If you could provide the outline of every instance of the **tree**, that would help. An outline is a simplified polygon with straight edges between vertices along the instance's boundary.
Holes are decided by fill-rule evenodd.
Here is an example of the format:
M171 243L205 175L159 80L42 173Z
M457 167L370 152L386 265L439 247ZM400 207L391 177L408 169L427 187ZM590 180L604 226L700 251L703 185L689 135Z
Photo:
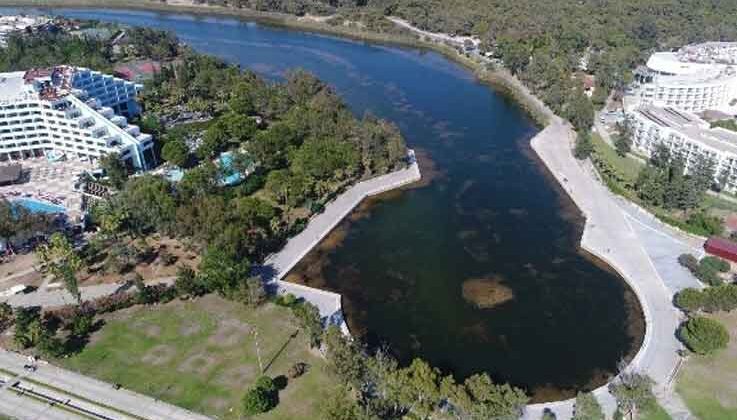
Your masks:
M439 405L442 398L440 390L442 378L439 371L420 359L415 358L408 367L397 370L394 380L396 381L394 388L396 395L397 401L416 417L422 419L429 418Z
M655 398L652 392L652 379L645 375L637 373L629 373L625 372L620 374L618 379L610 383L609 390L616 397L618 409L624 414L635 418L638 410L645 411L649 409L655 405Z
M604 420L605 416L600 405L592 393L587 393L579 392L576 397L574 409L574 414L571 420Z
M580 89L576 89L571 93L563 112L563 116L570 121L574 128L579 131L588 131L592 126L594 119L594 112L593 105L588 97Z
M192 268L183 265L177 268L177 274L174 285L179 296L186 297L197 297L206 294L208 290Z
M334 325L329 325L323 336L323 340L326 348L326 357L330 370L336 374L345 382L351 385L355 388L358 388L366 372L366 360L363 356L360 349L355 341L346 337L338 327Z
M278 403L278 391L272 379L267 376L261 376L256 382L246 393L243 398L243 410L244 414L251 416L266 412L275 407Z
M230 140L237 145L244 143L252 139L257 130L257 125L254 119L244 114L233 113L229 113L221 117L224 121Z
M614 144L616 151L619 156L624 157L630 152L632 144L632 136L633 136L631 123L626 118L623 123L617 123L618 132Z
M246 284L248 292L248 299L247 304L253 307L257 306L261 304L266 301L267 294L262 281L261 277L251 277L246 280Z
M691 288L686 288L676 294L675 298L675 302L678 307L684 310L689 311L695 311L700 310L703 306L705 301L705 297L703 293L697 289Z
M113 153L100 157L99 166L103 169L111 184L114 188L119 189L123 186L128 178L129 172L125 165L117 154Z
M209 290L216 291L222 295L225 295L233 291L238 285L246 280L249 276L251 266L249 261L238 254L235 250L230 247L224 247L214 243L207 247L200 263L200 274L204 286Z
M151 175L144 175L131 179L120 193L114 199L115 205L124 209L128 215L129 224L133 231L142 234L154 230L166 232L171 231L175 219L176 203L173 197L171 184L164 178Z
M679 255L678 260L679 264L684 267L693 272L698 268L699 262L697 258L691 254L687 253Z
M179 167L183 167L186 165L189 158L189 149L182 139L176 139L166 142L163 147L161 154L163 159L171 164Z
M700 316L696 316L683 323L679 328L677 335L689 349L698 354L705 355L711 354L720 349L726 348L729 341L729 335L725 327L717 321L712 319Z
M48 243L41 246L37 250L37 254L41 263L41 271L52 276L55 281L63 283L68 292L74 297L78 304L81 303L81 294L79 290L76 274L82 267L82 260L74 249L72 245L64 235L60 233L54 233L50 238Z
M323 326L322 317L317 307L309 302L303 301L292 307L292 312L297 319L301 327L307 333L310 340L310 345L314 347L318 346L323 333Z
M322 405L322 418L326 420L356 420L365 419L366 417L359 406L356 400L345 386L340 386L331 392Z
M585 160L590 156L593 151L593 145L591 141L591 136L589 132L583 131L579 131L576 139L574 151L574 155L577 159L581 160Z
M730 268L730 264L723 259L715 256L705 256L700 260L699 264L712 270L716 272L725 273L729 272Z
M513 387L508 384L494 384L486 373L471 376L464 381L460 395L456 391L456 398L452 400L473 420L493 419L516 419L521 416L523 409L529 398L521 389Z

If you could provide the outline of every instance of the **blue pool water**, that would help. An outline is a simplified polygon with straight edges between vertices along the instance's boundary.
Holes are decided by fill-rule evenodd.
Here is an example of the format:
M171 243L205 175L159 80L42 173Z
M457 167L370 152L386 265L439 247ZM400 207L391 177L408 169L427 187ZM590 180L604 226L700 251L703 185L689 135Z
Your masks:
M67 210L64 207L55 205L48 203L32 199L26 198L15 200L13 202L27 209L33 213L44 213L48 214L63 213Z
M232 153L228 152L220 154L219 161L220 165L223 170L223 175L222 184L229 186L235 185L239 183L244 179L243 175L239 172L235 171L232 167L233 162L233 158Z

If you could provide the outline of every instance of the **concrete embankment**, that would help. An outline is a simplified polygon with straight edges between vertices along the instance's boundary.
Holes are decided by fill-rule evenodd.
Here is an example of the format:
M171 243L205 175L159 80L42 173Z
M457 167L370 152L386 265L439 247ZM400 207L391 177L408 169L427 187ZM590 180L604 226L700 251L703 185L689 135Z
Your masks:
M365 198L407 185L420 180L421 176L414 152L410 150L408 155L410 160L409 166L403 169L358 183L326 205L323 212L314 216L303 231L289 240L282 250L268 257L265 261L261 270L267 282L275 285L279 293L291 293L298 297L306 299L318 307L323 317L327 317L332 324L340 325L346 333L347 328L342 315L341 296L338 294L301 285L287 282L281 280L302 258L324 238Z
M672 304L672 294L661 280L652 263L610 192L587 173L570 152L576 135L567 124L556 118L532 140L531 145L550 172L586 217L584 232L581 241L581 248L603 260L616 270L630 286L639 300L645 317L646 331L642 346L625 371L646 374L656 382L655 392L660 403L673 418L689 418L688 411L672 389L673 376L679 360L678 350L682 349L674 333L680 321L680 314ZM574 399L551 403L529 405L524 418L538 418L545 408L552 409L560 420L570 418L573 411ZM596 389L594 393L609 417L617 406L606 385Z

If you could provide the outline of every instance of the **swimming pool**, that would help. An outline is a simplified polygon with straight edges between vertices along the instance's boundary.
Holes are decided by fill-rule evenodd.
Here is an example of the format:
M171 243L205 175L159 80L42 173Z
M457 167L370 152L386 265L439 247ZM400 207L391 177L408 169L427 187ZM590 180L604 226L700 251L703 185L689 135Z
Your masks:
M67 211L64 207L29 198L23 198L12 201L15 203L27 209L31 212L36 214L41 213L52 214L59 213L63 213Z

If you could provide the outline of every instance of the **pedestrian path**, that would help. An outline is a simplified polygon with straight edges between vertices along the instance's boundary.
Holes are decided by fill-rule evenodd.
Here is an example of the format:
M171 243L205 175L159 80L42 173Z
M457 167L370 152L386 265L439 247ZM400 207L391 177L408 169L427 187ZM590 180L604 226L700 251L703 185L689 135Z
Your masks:
M35 364L36 370L30 371L23 367L30 363L25 356L4 350L0 350L0 376L7 385L0 390L0 411L20 419L52 419L153 420L208 420L206 416L121 388L117 389L111 384L94 379L42 362Z
M640 301L645 319L646 331L642 347L625 370L647 374L656 382L655 392L660 402L674 418L681 419L690 417L679 397L671 390L672 378L680 358L678 352L682 348L674 333L680 322L680 313L672 304L672 290L664 283L638 235L611 193L591 176L571 154L575 134L567 124L556 118L533 139L531 145L566 192L587 218L581 242L581 247L609 264L627 281ZM552 409L560 420L572 417L574 399L546 404L534 404L527 407L525 418L538 419L546 407ZM609 393L606 385L593 392L609 417L617 407L614 399Z

